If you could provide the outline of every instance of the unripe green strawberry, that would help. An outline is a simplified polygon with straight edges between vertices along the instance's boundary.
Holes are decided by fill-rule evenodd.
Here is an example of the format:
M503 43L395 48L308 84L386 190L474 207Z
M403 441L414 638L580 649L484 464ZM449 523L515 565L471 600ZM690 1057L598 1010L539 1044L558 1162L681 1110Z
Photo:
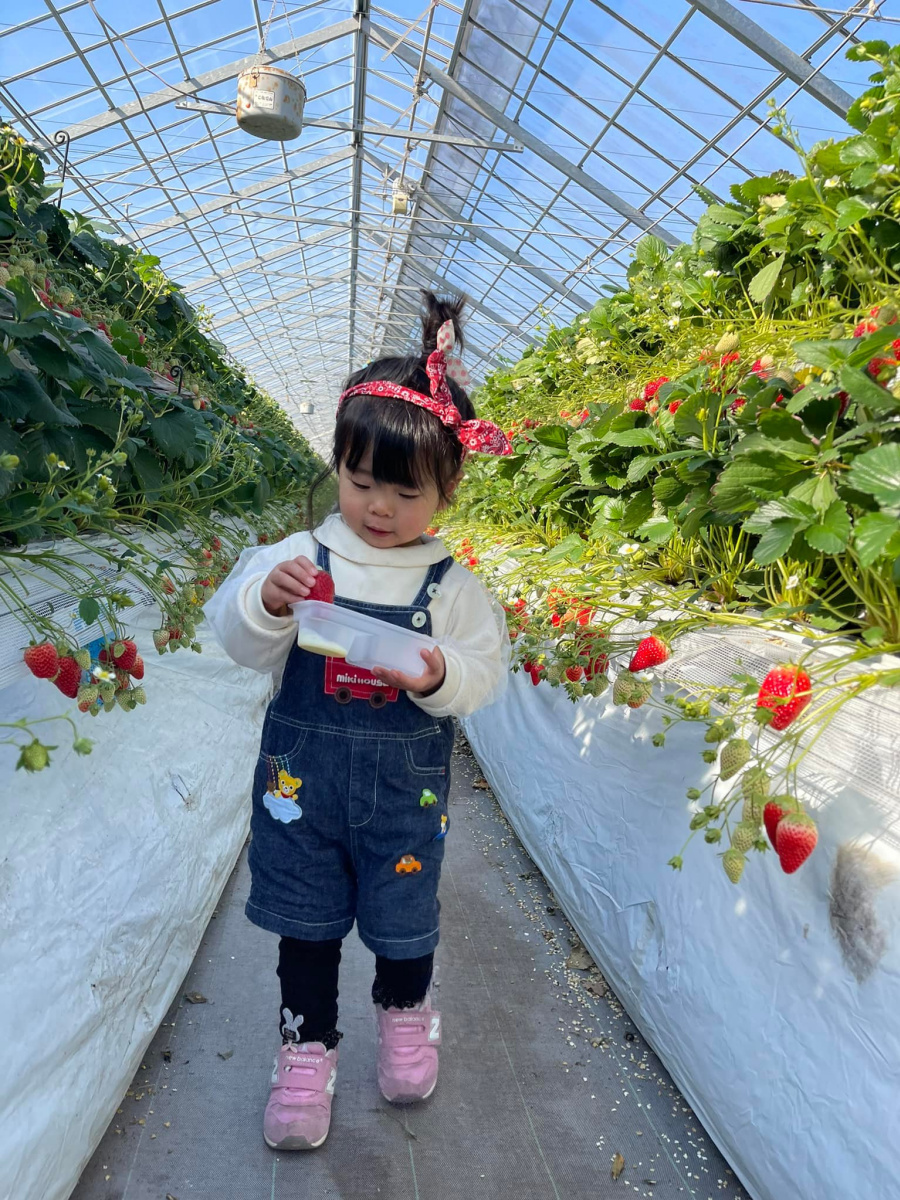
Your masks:
M78 692L77 699L77 708L83 713L89 711L96 703L99 696L99 689L95 684L90 684L81 687Z
M730 881L734 884L738 884L742 876L745 864L745 859L743 854L738 850L733 847L725 852L722 859L723 866Z
M116 693L116 684L110 681L108 681L101 684L99 690L101 699L104 704L113 700Z
M597 675L586 686L586 690L589 695L596 697L603 695L610 685L609 678L605 675Z
M103 710L108 713L112 711L116 708L116 700L114 695L112 699L103 701Z
M628 706L633 709L640 708L652 694L652 683L648 681L635 680L633 686L631 694L627 701Z
M157 650L162 653L168 645L170 641L170 634L168 630L164 629L159 629L154 631L152 635L154 644Z
M91 666L91 656L90 651L86 648L79 648L73 652L72 656L82 670L89 670Z
M742 775L741 784L742 795L745 800L753 798L760 799L769 796L770 784L770 779L765 769L760 766L752 766Z
M134 703L129 691L121 691L116 694L115 702L125 711L130 711L134 708Z
M720 759L720 778L724 781L734 776L750 760L752 753L752 747L746 739L738 738L732 738L722 749Z
M553 665L548 668L546 675L546 677L549 683L554 686L558 686L562 680L563 674L562 668L557 665Z
M741 813L741 821L751 825L758 831L763 819L764 797L751 795L743 801Z
M146 704L146 694L145 690L141 685L132 689L130 693L135 703L143 705Z
M613 701L615 705L623 705L627 704L635 688L635 681L633 675L622 671L616 678L613 688Z
M741 821L735 829L731 838L731 844L733 848L743 854L750 850L757 840L759 833L759 825Z
M23 768L30 773L36 772L44 769L49 764L49 751L57 747L46 747L35 738L31 743L22 747L16 769Z

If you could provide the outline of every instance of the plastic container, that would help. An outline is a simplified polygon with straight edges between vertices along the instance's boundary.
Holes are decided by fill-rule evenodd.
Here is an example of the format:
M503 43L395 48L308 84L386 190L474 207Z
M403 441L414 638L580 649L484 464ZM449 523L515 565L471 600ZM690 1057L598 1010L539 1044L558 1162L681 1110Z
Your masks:
M400 671L417 678L425 672L425 665L421 657L421 650L434 648L437 643L431 638L334 604L306 600L292 606L292 613L298 625L298 644L301 648L330 657L343 658L351 665L371 670L377 666Z

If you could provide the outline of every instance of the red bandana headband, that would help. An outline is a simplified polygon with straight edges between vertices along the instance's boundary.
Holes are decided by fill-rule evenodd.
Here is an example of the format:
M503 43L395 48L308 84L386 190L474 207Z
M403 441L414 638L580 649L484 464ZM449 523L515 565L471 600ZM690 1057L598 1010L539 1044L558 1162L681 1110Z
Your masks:
M437 337L437 349L429 355L426 368L430 383L430 396L389 381L375 381L356 385L343 392L338 407L351 397L363 395L396 398L430 411L438 417L445 426L455 432L462 445L471 452L502 456L512 454L512 448L506 435L497 425L485 420L464 420L453 401L447 382L448 375L464 386L468 386L468 374L460 361L450 355L455 340L452 320L440 327Z

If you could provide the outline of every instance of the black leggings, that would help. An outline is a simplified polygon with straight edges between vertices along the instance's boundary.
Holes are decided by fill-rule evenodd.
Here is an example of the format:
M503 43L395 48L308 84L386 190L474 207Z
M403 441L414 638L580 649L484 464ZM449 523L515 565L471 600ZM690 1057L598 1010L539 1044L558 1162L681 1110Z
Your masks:
M278 973L282 992L281 1030L284 1041L322 1042L327 1049L335 1048L342 1036L337 1029L338 1011L338 979L342 939L315 942L284 937L280 939ZM385 1008L412 1008L425 998L433 973L433 953L415 959L393 960L376 955L376 972L372 990L373 1001Z

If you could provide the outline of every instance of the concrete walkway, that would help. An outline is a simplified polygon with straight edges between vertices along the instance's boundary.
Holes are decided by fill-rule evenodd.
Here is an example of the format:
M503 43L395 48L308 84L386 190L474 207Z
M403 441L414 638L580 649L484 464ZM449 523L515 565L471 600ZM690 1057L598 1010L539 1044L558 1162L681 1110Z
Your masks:
M243 853L176 1001L145 1055L144 1063L71 1200L370 1200L603 1200L628 1196L659 1200L748 1200L746 1194L585 953L486 786L465 745L457 752L442 895L443 911L435 1000L445 1020L440 1083L432 1100L414 1109L393 1109L378 1094L375 1073L375 1030L369 997L373 960L354 935L346 942L341 983L343 1043L331 1135L324 1148L309 1154L276 1154L264 1145L260 1127L277 1039L278 992L275 971L277 939L249 924L242 912L250 881Z

